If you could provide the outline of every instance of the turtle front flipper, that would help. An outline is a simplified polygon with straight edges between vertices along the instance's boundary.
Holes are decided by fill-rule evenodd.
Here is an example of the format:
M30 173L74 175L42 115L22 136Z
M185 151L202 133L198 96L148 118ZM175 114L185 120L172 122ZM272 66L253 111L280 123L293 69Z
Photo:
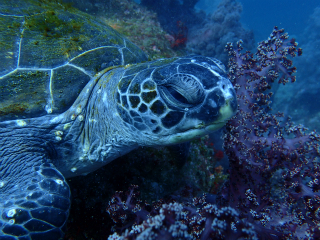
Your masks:
M69 213L70 203L70 192L69 187L65 179L62 175L52 164L48 163L43 153L39 152L35 148L33 153L21 152L18 155L9 150L1 149L0 162L0 240L7 240L15 239L24 240L41 240L55 240L63 238L63 230Z

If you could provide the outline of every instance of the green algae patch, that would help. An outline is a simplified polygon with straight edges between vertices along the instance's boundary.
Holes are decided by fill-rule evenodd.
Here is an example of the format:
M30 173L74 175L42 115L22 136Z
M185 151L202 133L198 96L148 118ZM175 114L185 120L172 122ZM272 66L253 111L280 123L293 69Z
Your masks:
M0 14L0 60L1 64L0 69L0 76L8 73L16 68L18 60L19 54L19 45L16 43L20 41L20 34L21 34L23 18L19 17L15 17L1 16Z
M103 46L116 47L118 56L121 48L125 59L125 63L135 63L146 59L142 51L130 42L125 40L122 36L111 28L103 21L90 15L71 7L67 7L60 1L18 1L6 2L0 4L2 10L7 8L11 9L0 13L8 15L1 16L1 20L0 32L5 34L1 34L1 50L8 49L11 53L14 46L22 37L21 45L20 67L26 67L50 68L59 66L84 52ZM89 66L88 68L94 68L94 72L100 71L104 66L100 59L100 66L96 67ZM9 15L13 13L15 16ZM119 65L119 61L115 64ZM113 56L113 53L108 54Z
M119 89L121 93L126 93L129 86L132 81L132 77L130 76L128 77L123 77L118 84L118 89Z
M49 93L47 88L50 79L49 72L45 71L29 70L17 70L12 73L1 79L0 96L1 101L0 108L0 121L12 119L24 118L37 116L46 114L45 108L47 101L49 97Z
M83 45L89 40L91 36L86 34L84 26L84 20L73 14L66 12L47 11L41 14L25 17L25 28L22 36L21 55L21 59L20 64L25 67L27 66L32 67L32 66L48 68L49 67L55 67L60 65L83 51Z
M143 89L151 90L155 90L156 86L154 82L149 80L150 81L145 82L143 85Z
M65 3L61 0L2 0L1 3L0 13L4 14L5 15L28 16L37 14L42 13L45 11L52 10L63 10L71 12L75 12L76 9L72 7L70 3Z
M153 100L154 100L157 95L157 92L155 91L151 91L149 92L143 92L142 94L142 98L145 103L149 103Z
M141 90L140 88L140 84L139 83L135 83L130 87L129 92L131 94L139 94Z
M82 90L85 86L90 80L90 76L87 75L77 69L67 65L65 66L54 70L52 78L52 88L53 104L52 109L54 113L61 113L67 110L74 102L79 95Z

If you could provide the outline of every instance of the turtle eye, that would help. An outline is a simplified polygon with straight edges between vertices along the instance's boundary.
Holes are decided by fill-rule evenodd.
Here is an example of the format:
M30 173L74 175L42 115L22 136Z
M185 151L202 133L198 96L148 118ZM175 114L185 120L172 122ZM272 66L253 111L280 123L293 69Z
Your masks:
M174 99L181 103L185 104L189 104L190 105L189 101L181 94L172 87L170 86L168 86L167 89L168 91Z
M189 108L193 106L193 104L189 102L187 98L185 97L183 93L179 92L177 89L172 86L163 86L165 87L160 87L161 94L163 98L166 102L169 105L175 108L177 107L180 108Z
M160 93L167 104L174 108L189 108L194 107L203 102L205 98L205 94L203 89L199 82L191 76L183 74L176 74L169 79L164 83L159 86Z

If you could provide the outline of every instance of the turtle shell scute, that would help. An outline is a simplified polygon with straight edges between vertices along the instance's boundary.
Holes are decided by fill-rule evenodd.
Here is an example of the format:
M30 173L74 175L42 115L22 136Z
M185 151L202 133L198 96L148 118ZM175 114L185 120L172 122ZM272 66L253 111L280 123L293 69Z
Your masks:
M34 0L0 1L0 121L43 116L50 113L57 114L64 112L71 106L84 87L97 72L109 67L140 63L147 60L146 55L134 44L107 25L104 20L87 14L69 6L61 4L57 1L47 1L44 5Z

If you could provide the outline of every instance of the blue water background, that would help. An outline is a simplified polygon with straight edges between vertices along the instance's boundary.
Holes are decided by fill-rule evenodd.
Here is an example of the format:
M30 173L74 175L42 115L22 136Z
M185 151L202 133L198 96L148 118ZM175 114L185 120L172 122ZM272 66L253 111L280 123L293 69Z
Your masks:
M275 25L276 26L283 28L291 34L289 35L296 35L298 36L302 34L309 20L310 15L312 14L315 8L320 6L320 0L249 0L239 0L243 6L243 11L241 17L241 21L244 27L254 31L256 41L260 41L266 38ZM213 12L219 3L221 1L205 0L200 0L195 7L205 11L209 14Z

